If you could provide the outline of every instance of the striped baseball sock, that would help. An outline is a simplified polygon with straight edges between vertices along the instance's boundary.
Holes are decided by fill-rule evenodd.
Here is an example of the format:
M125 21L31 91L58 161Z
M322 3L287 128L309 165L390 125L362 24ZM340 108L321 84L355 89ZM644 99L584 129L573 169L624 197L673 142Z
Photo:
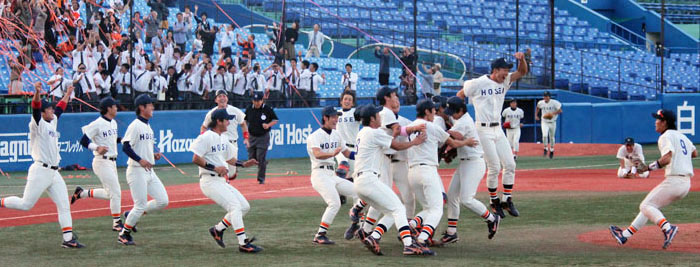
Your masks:
M130 233L132 231L133 227L133 226L126 224L126 223L125 221L124 226L121 232L120 231L120 235L126 233Z
M422 222L423 218L420 216L416 216L411 220L409 221L409 225L413 228L418 228L422 227Z
M64 241L71 241L73 237L72 227L66 227L62 228L62 230L63 234L62 235Z
M94 197L93 190L94 189L90 189L86 190L83 190L80 194L80 198L90 198Z
M6 207L4 205L5 198L0 198L0 208Z
M245 245L246 236L244 228L239 228L234 230L237 236L237 238L240 246L241 245Z
M662 218L657 224L664 232L668 231L670 229L671 225L665 218Z
M623 237L629 238L630 237L638 231L638 229L633 226L629 226L627 229L622 232Z
M382 224L378 224L375 228L371 235L371 236L377 240L380 240L383 235L387 230L387 228L386 226Z
M503 185L504 189L502 199L504 202L508 200L511 196L513 188L513 184L508 184L510 185L505 184Z
M121 218L120 213L115 213L117 214L112 214L113 219L113 223L116 224L120 222L121 220Z
M409 246L411 245L413 241L411 235L410 230L408 226L404 226L399 229L399 235L404 245L405 246Z
M494 200L498 199L498 194L497 192L498 188L488 188L489 194L491 200Z
M486 210L481 216L484 220L485 219L490 222L493 222L495 219L494 215L487 209Z
M227 228L231 226L231 223L225 218L223 218L220 222L215 225L215 229L218 231L223 231L227 229Z
M450 235L454 235L457 231L457 229L458 219L452 219L448 218L448 226L446 232Z
M327 232L328 228L329 228L329 224L325 223L326 222L321 222L318 230L318 233L323 233Z
M362 227L362 230L366 233L368 233L372 231L377 221L375 219L368 217L367 216Z
M434 227L431 226L426 224L422 228L422 230L420 234L417 239L419 240L417 241L424 242L428 239L432 237L434 232Z

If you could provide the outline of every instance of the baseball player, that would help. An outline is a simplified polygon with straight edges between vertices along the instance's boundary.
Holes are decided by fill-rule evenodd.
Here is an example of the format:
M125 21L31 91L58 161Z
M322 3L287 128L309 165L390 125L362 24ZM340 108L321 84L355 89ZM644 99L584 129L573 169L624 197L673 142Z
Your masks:
M446 98L445 98L441 96L434 96L431 98L434 104L436 109L436 113L434 117L433 122L435 124L439 127L444 131L448 130L448 125L446 120L447 116L444 114L444 110L446 106Z
M334 157L341 153L346 157L350 159L355 159L355 152L346 147L345 142L337 131L335 131L341 113L337 111L332 107L325 107L322 111L322 118L323 124L321 128L313 132L307 139L307 152L311 161L311 182L312 186L326 202L327 206L323 214L318 231L313 240L314 243L321 244L333 244L335 243L326 236L327 232L341 206L339 194L352 197L356 202L349 212L352 223L347 232L351 240L352 234L358 227L357 225L364 205L353 191L352 182L340 177L336 176Z
M620 245L625 244L629 238L650 220L657 224L661 229L664 235L663 249L668 248L678 231L678 227L669 223L659 209L683 198L688 194L691 185L690 181L694 174L693 170L692 159L698 156L697 149L685 135L677 131L675 114L669 110L659 110L651 115L655 118L655 131L661 134L658 140L658 146L662 156L657 160L647 166L640 160L636 161L640 172L650 171L665 168L665 179L650 192L640 204L640 212L628 228L624 231L616 226L610 226L610 232Z
M521 121L524 117L524 111L517 106L517 100L514 99L510 101L510 107L503 110L501 115L505 120L503 126L506 130L506 135L514 155L514 159L517 159L517 155L519 150L519 143L521 132L522 125Z
M360 122L356 120L354 116L355 110L355 92L346 89L341 95L340 103L341 105L341 115L339 116L336 130L339 134L341 138L345 142L345 146L351 151L355 151L355 140L360 128ZM345 161L349 162L350 169L348 173L348 177L354 177L354 160L348 159L343 153L339 153L335 158L338 163Z
M514 56L519 62L516 72L508 73L513 66L502 57L491 62L491 74L482 76L465 82L463 88L456 94L461 98L468 97L475 107L476 127L484 153L488 171L487 176L487 186L489 191L491 208L501 217L505 217L503 209L507 210L512 216L517 217L519 213L513 204L511 196L515 178L515 161L506 137L500 127L500 114L504 98L512 83L518 80L528 73L528 69L523 52L517 52ZM498 176L501 170L501 164L504 168L502 184L504 189L502 199L498 199Z
M127 245L135 245L131 233L141 217L144 213L156 211L165 208L169 202L167 193L162 183L152 168L155 161L160 159L161 153L154 153L154 136L153 131L147 121L153 116L154 105L152 99L146 94L142 94L135 99L136 113L137 117L128 127L122 141L122 150L129 158L127 164L126 177L130 188L134 206L131 211L127 211L124 215L125 219L124 226L120 232L118 238L118 242ZM150 195L153 199L148 201Z
M637 167L634 162L639 161L644 162L645 160L642 148L640 144L635 143L634 139L630 137L627 137L623 145L619 148L617 153L617 157L620 163L620 167L618 169L618 178L631 178L635 177L646 178L649 176L649 172L638 173Z
M443 208L443 194L444 188L440 180L440 176L438 172L439 160L436 152L442 142L453 148L461 147L468 144L469 140L456 140L451 138L449 133L432 123L436 113L434 104L431 100L423 99L416 103L417 119L408 126L426 125L426 131L427 137L425 142L407 149L408 153L408 163L409 167L408 178L410 185L413 190L416 199L424 209L416 215L416 219L410 222L411 226L420 226L420 233L417 238L418 245L425 246L431 243L435 228L442 218ZM413 138L421 133L415 133L410 136Z
M542 118L541 128L542 130L542 141L544 145L544 151L543 155L546 157L549 151L549 159L553 158L555 141L556 122L558 115L562 113L562 106L559 101L551 99L551 95L549 91L544 92L543 100L538 101L536 112L536 120L540 120L540 111Z
M479 138L474 121L467 111L467 107L463 99L456 97L451 97L448 101L445 113L452 117L454 124L450 131L453 138L457 138L461 136L468 141L467 145L457 149L457 157L460 161L459 166L453 175L447 193L447 210L448 226L446 231L440 240L441 244L456 243L459 239L457 235L457 226L460 213L460 203L482 218L486 220L488 231L488 238L492 239L497 231L501 217L490 212L485 205L478 200L474 198L478 187L484 175L486 167L483 158L484 153L481 144L479 144Z
M59 223L63 233L63 239L62 248L80 248L84 247L77 239L72 230L72 220L66 185L58 170L58 166L61 158L58 149L58 142L59 134L57 130L58 120L69 102L74 88L70 86L60 101L55 105L45 100L41 100L40 96L42 92L41 83L37 82L35 86L35 92L31 104L33 110L31 119L29 123L31 156L34 161L28 171L27 181L22 198L12 196L0 199L0 208L8 208L27 211L32 209L45 190L56 205Z
M244 162L237 161L237 150L232 148L237 145L230 142L230 137L224 134L229 128L230 121L236 121L236 115L229 114L226 109L215 109L209 116L208 130L199 135L191 145L189 150L194 153L192 162L199 166L200 186L202 193L225 209L227 213L221 221L208 230L219 246L224 247L223 233L228 227L233 227L238 240L240 252L249 253L257 253L263 249L253 244L254 238L248 239L244 228L243 217L250 209L250 205L242 194L235 188L228 183L229 177L229 165L246 167L258 164L254 158Z
M224 90L217 90L215 96L216 107L212 108L206 115L203 123L199 132L204 133L207 129L212 120L211 116L216 110L223 109L234 118L228 125L229 128L221 134L228 138L229 143L232 144L231 148L236 158L238 157L238 147L237 143L238 137L238 125L240 125L243 133L244 143L247 147L249 136L247 125L245 121L245 114L238 108L228 104L228 93ZM228 171L229 176L234 180L237 175L236 165L228 165Z
M94 156L92 163L92 169L104 187L85 190L81 187L77 186L71 198L71 204L82 198L96 198L110 201L110 208L112 219L112 231L121 231L123 227L121 216L121 188L118 179L116 161L118 152L117 145L121 138L118 137L118 130L116 118L117 112L117 102L111 97L105 97L100 102L100 117L82 128L83 134L80 144L92 151Z
M409 168L408 161L408 150L403 150L401 151L396 151L391 160L391 170L392 180L399 191L401 199L406 210L406 218L409 220L415 217L415 204L416 200L413 188L411 186L408 177ZM400 127L406 127L413 122L404 117L399 115L397 120ZM404 142L408 142L409 140L407 136L397 135L396 140Z
M416 243L411 236L411 230L405 218L405 209L397 195L393 191L385 182L380 180L383 158L386 158L386 149L404 150L412 146L418 145L426 140L426 133L415 136L410 142L401 142L389 135L382 128L382 118L378 113L383 109L370 104L360 108L359 113L364 127L360 130L356 141L357 147L357 153L355 158L356 178L354 184L354 190L358 196L370 205L370 213L373 208L386 215L379 222L373 232L362 237L363 242L370 251L377 255L382 255L379 245L379 241L388 228L395 223L399 233L399 237L404 245L403 255L434 255L433 251ZM425 124L416 127L416 131L425 131ZM406 127L401 127L400 133L406 133ZM358 232L365 234L361 228Z

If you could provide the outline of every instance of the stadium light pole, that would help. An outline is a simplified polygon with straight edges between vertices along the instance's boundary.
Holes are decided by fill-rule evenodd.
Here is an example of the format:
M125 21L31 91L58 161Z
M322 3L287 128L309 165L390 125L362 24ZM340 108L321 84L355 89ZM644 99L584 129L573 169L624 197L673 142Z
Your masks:
M417 79L416 74L418 67L418 59L417 38L417 0L413 0L413 33L414 37L413 46L413 50L415 55L413 61L414 59L414 69L409 70L414 73L413 78L413 84L417 89L417 84L418 80Z
M555 87L555 21L554 14L555 16L554 4L554 0L549 0L550 10L550 40L551 52L550 50L551 56L550 54L551 61L550 74L551 78L550 80L551 84L551 88L554 89Z
M516 37L515 42L516 47L515 52L518 52L519 50L519 10L519 0L517 0L515 1L516 11L516 23L515 32L516 30L515 37ZM520 80L516 81L516 89L519 89L519 81Z
M129 23L127 27L128 35L127 34L129 43L132 43L130 46L129 51L129 59L130 57L129 66L129 76L130 74L129 84L132 100L134 99L133 97L135 93L133 87L133 65L135 61L134 58L133 52L133 48L134 46L131 39L132 35L133 27L132 29L133 23L133 15L134 3L135 2L131 1L129 9L130 11L129 19Z
M660 46L659 50L660 54L660 68L661 74L660 72L661 82L661 92L663 95L664 91L664 57L665 57L664 53L665 45L664 39L665 10L665 0L661 0L661 9L660 20L661 18L660 24L661 22L660 29Z

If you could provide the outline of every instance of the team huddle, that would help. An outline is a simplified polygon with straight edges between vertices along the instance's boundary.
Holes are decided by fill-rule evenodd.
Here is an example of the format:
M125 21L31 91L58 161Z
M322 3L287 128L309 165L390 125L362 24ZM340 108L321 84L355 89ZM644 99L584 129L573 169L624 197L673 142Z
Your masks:
M386 87L379 89L375 95L380 107L371 104L355 107L355 93L346 90L340 97L341 109L326 107L322 109L322 126L307 137L307 151L311 164L311 184L327 205L312 241L323 246L335 244L327 235L345 197L352 200L349 216L349 226L343 235L346 240L357 238L372 254L383 255L380 242L394 225L405 255L436 255L430 247L458 242L457 229L462 205L485 221L488 239L493 239L507 213L514 218L520 215L513 200L519 134L523 113L514 100L506 110L501 110L509 86L529 72L522 52L515 55L519 63L516 72L508 72L514 66L503 58L492 61L490 74L465 82L462 90L446 101L423 99L416 104L416 119L412 121L399 115L400 103L397 91ZM0 207L25 210L31 209L45 190L56 205L63 234L63 248L84 248L73 233L70 205L81 199L95 198L109 200L112 230L117 232L117 242L126 245L135 245L133 235L142 216L165 208L169 202L166 190L152 166L163 156L155 150L153 130L149 123L154 111L153 100L147 95L140 95L135 100L137 118L130 123L123 137L118 137L117 101L107 96L99 103L100 117L82 128L83 136L80 142L94 154L92 168L104 187L87 189L78 186L71 197L58 170L60 158L57 148L58 136L57 128L58 120L70 99L71 89L56 105L40 99L41 84L37 84L32 104L33 112L29 124L33 163L30 168L23 197L0 198ZM262 251L246 234L243 218L251 208L247 200L229 181L236 178L237 167L247 167L259 164L257 160L238 161L238 125L242 128L246 146L248 135L244 112L230 105L225 91L216 92L216 106L207 113L201 128L201 133L190 146L193 157L192 162L198 166L201 192L224 209L227 213L208 230L217 245L225 248L224 231L233 228L241 253L255 253ZM675 116L671 111L661 110L654 114L662 158L646 166L639 144L629 137L618 152L620 177L647 177L651 171L665 167L667 179L654 189L640 205L640 212L627 230L612 225L609 232L622 245L649 220L656 222L665 235L664 248L669 246L679 228L667 221L659 209L688 194L693 173L691 158L697 156L697 150L686 137L675 130ZM541 113L545 156L553 157L556 116L561 113L561 104L545 93L545 99L537 104L536 116ZM134 204L132 209L122 214L121 195L116 163L118 142L122 144L122 150L128 157L126 177ZM456 150L455 160L459 162L446 191L438 172L440 157L447 150ZM488 206L474 197L485 173L490 200ZM447 205L447 225L441 237L434 237ZM465 97L474 105L475 119L469 114ZM502 171L501 192L499 197L499 175ZM398 194L392 189L395 184Z

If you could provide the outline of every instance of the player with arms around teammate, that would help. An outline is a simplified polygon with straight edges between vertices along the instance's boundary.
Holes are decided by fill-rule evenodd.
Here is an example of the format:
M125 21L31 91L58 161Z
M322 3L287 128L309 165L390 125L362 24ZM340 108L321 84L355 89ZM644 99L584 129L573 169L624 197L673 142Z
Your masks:
M203 123L199 132L204 133L207 129L212 120L211 115L217 110L222 109L226 110L227 114L233 116L226 131L221 134L226 137L230 144L232 144L231 149L233 149L233 154L236 158L238 155L238 148L237 141L239 136L237 128L240 124L243 134L244 140L244 144L248 145L249 136L248 129L245 119L245 114L238 108L228 104L228 98L226 90L217 90L216 92L215 101L217 106L211 109L206 115ZM229 175L233 180L237 176L236 165L228 165Z
M199 166L200 188L203 194L214 201L228 212L221 221L208 230L219 246L224 247L223 232L228 228L232 226L237 237L240 252L249 253L257 253L263 249L253 244L254 238L248 239L245 233L243 217L250 209L250 205L242 194L235 188L228 183L229 177L229 165L246 167L258 164L254 158L245 162L237 161L236 149L232 149L235 144L230 143L229 136L224 134L229 128L230 121L236 121L235 115L227 113L226 109L215 109L209 117L210 121L207 126L208 130L197 137L190 147L190 151L194 153L192 162Z
M386 157L384 153L386 149L404 150L422 143L427 139L424 132L416 136L409 142L400 142L379 127L382 127L381 116L377 114L383 109L370 104L359 108L359 114L363 127L358 134L357 140L356 169L356 178L354 184L354 190L360 198L368 203L372 209L376 209L385 215L371 234L362 239L366 247L373 253L377 255L382 255L379 245L379 241L384 233L395 223L404 246L403 255L434 255L433 251L416 243L411 236L411 231L405 216L405 209L399 198L388 185L379 180L382 162L381 158ZM418 129L424 131L424 125Z
M620 166L618 169L618 178L635 178L633 177L647 178L649 175L649 171L639 173L635 164L635 162L639 161L644 162L645 160L642 148L640 144L635 143L634 139L628 136L625 140L625 144L618 149L617 156L620 162Z
M58 220L63 232L63 239L62 248L80 248L84 247L77 239L72 230L72 220L66 185L58 170L58 166L61 159L58 148L59 133L57 131L58 120L69 102L73 91L73 86L69 86L62 99L55 105L45 100L39 99L42 92L40 81L35 86L35 92L31 104L33 110L31 119L29 123L31 156L34 162L29 168L27 180L22 198L12 196L0 199L0 208L7 208L27 211L32 209L45 190L56 206L58 215Z
M123 146L122 150L129 158L127 163L126 178L130 188L134 205L132 209L124 214L125 220L123 229L119 232L118 242L127 245L134 245L133 239L130 233L135 232L135 227L142 215L147 212L151 212L163 209L169 204L168 196L165 188L153 169L156 160L160 159L161 153L154 153L154 134L148 120L152 118L154 109L153 100L146 94L142 94L135 99L136 113L137 117L128 127L122 141ZM149 201L147 196L151 196L153 199Z
M505 120L503 126L506 130L506 135L509 142L514 155L514 159L517 159L517 154L519 150L519 143L521 132L522 125L521 121L524 117L524 111L517 106L517 100L514 99L510 101L510 107L503 110L502 112L502 116Z
M105 97L100 102L100 112L101 116L94 121L82 128L83 133L80 144L92 151L94 156L92 163L92 168L102 184L104 188L98 188L85 190L81 187L77 186L71 198L71 204L82 198L96 198L110 201L110 208L112 219L112 231L121 231L123 227L121 216L121 188L119 183L116 162L118 152L117 145L121 138L118 137L118 128L116 119L117 111L117 102L111 97Z
M513 204L511 196L515 178L515 161L506 137L500 127L501 109L507 92L513 83L527 74L528 70L523 52L518 52L514 55L518 62L517 72L508 73L513 66L502 57L491 62L491 74L482 76L465 82L462 90L456 94L461 98L468 97L475 107L476 127L484 153L487 166L487 186L489 191L491 207L493 211L503 218L505 216L503 209L507 210L512 216L517 217L519 213ZM504 168L502 182L504 190L502 199L498 199L498 178L502 164Z
M322 118L323 124L321 128L313 132L307 139L307 152L311 161L311 183L313 188L319 193L326 203L328 207L324 211L318 231L313 240L314 243L321 244L335 244L326 235L327 232L341 206L339 194L352 197L356 203L350 211L350 216L352 224L346 232L346 239L352 239L353 234L358 228L360 213L364 207L363 202L358 199L353 189L353 184L348 180L338 177L334 171L335 162L333 158L342 153L346 157L350 159L355 159L355 151L351 151L345 144L339 133L335 129L338 123L339 116L343 114L337 111L332 107L325 107L322 111Z
M684 198L689 192L693 175L693 168L692 159L698 156L697 149L685 135L676 130L676 115L671 110L659 110L651 115L655 118L655 131L661 134L658 140L658 146L662 157L647 166L640 160L636 161L640 172L650 171L665 168L665 179L650 192L640 204L640 212L628 228L623 230L614 225L610 227L610 232L620 245L625 244L627 240L650 220L660 227L664 235L664 242L662 248L666 249L671 243L678 231L678 227L669 223L660 210L677 200Z
M536 116L536 120L540 120L540 111L542 118L541 128L542 132L542 141L544 145L544 150L543 155L546 156L549 151L549 159L553 158L555 141L556 125L557 116L562 113L562 106L560 102L551 98L551 95L549 91L544 92L543 100L541 100L537 103Z
M355 111L354 105L356 104L354 91L346 90L341 95L340 101L341 107L341 114L338 118L337 131L344 142L346 147L351 151L355 151L355 140L360 128L360 122L356 120L354 115ZM348 161L350 168L347 177L354 177L354 160L348 159L343 153L339 153L335 158L339 165L342 161Z

